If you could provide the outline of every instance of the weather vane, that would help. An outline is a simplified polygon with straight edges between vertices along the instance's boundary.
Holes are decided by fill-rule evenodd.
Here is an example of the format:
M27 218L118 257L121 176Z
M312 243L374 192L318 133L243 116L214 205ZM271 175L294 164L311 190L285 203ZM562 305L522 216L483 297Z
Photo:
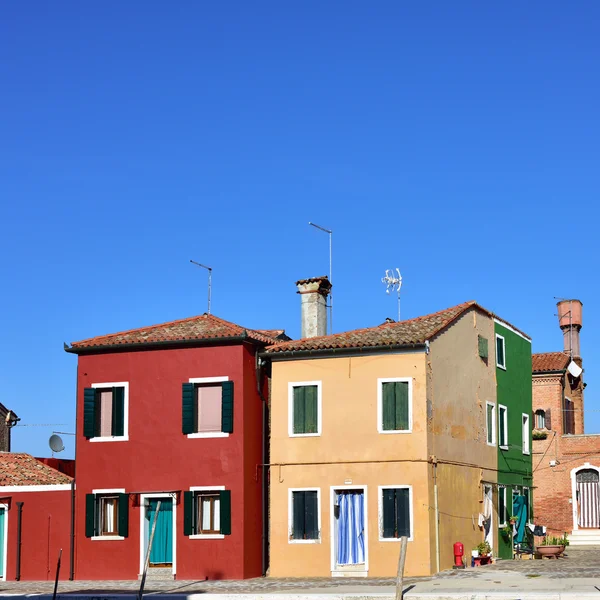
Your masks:
M399 269L397 267L395 270L398 275L394 274L394 269L386 270L385 276L380 280L387 285L386 291L387 295L394 291L397 291L398 309L398 321L400 321L400 292L402 284L402 277Z

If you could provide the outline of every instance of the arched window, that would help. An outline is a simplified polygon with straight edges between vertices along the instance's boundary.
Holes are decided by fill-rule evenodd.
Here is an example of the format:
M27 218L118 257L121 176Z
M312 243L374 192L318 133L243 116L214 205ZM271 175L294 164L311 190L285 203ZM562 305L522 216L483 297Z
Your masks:
M576 473L576 483L599 483L600 477L598 471L594 469L582 469Z
M545 411L540 409L535 411L535 428L538 429L542 429L546 427L546 418Z

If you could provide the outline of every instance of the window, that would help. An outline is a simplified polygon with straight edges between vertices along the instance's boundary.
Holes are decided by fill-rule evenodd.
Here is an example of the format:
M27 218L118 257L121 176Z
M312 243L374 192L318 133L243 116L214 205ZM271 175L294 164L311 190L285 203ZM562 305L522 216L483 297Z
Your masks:
M563 419L564 434L575 434L574 411L574 403L569 398L565 398L564 402Z
M494 446L496 445L496 405L490 402L486 402L486 422L487 444Z
M525 500L526 511L527 519L527 523L532 523L531 512L530 493L530 489L527 487L523 487L523 493Z
M319 489L290 489L289 524L289 543L314 543L320 541L320 514Z
M211 378L191 378L188 383L184 383L182 387L182 432L190 437L225 437L233 432L233 409L234 399L233 382L228 380L228 377L215 377Z
M410 432L412 428L412 378L395 378L391 379L378 379L378 431L381 433L403 433Z
M522 413L522 453L527 455L530 454L530 426L529 415L525 413Z
M84 388L84 436L92 441L119 441L128 439L128 383L123 381L118 383L106 383L94 384L89 388Z
M123 539L128 536L128 505L129 495L122 490L96 490L93 494L86 494L86 536L95 539Z
M479 356L483 359L487 361L488 357L488 339L480 335L478 335L478 350Z
M535 415L535 428L538 429L542 429L546 427L546 415L544 410L538 409L540 410L536 410Z
M507 513L506 510L506 487L502 486L498 486L498 515L499 527L502 527L506 526Z
M508 409L502 405L498 405L499 415L499 446L503 449L508 449L508 417L507 419Z
M383 486L379 488L380 492L380 541L395 540L405 536L412 540L412 488L409 486Z
M290 437L303 436L317 436L321 434L321 414L322 394L320 381L313 381L309 382L300 382L290 383L288 391L289 433Z
M194 538L221 538L231 533L231 490L226 490L221 486L211 488L203 487L194 487L184 493L184 535L190 536Z
M505 338L497 333L496 336L496 363L498 368L506 369L505 343Z

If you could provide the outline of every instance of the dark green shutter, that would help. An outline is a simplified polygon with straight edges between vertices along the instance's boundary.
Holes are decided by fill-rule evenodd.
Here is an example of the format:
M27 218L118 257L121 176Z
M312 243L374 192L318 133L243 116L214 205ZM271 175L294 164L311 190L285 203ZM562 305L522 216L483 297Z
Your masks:
M305 516L306 512L304 491L296 491L292 493L292 514L293 518L292 527L292 539L304 539L305 535Z
M305 433L305 392L306 388L302 386L293 387L293 433L298 434Z
M124 537L128 537L129 513L129 494L123 493L118 493L118 535Z
M484 359L488 359L488 339L480 335L478 337L478 346L479 356Z
M400 537L405 536L410 538L410 512L409 493L409 489L405 488L395 489L396 495L396 510L397 536Z
M317 491L304 491L305 499L305 516L304 520L305 538L311 540L318 539L319 535L318 528L318 506Z
M187 536L193 535L195 533L193 525L193 492L189 491L184 491L184 535Z
M505 523L506 521L505 493L505 488L499 486L498 491L498 512L499 524Z
M395 395L394 384L391 382L382 383L382 427L384 431L390 431L395 429L396 417Z
M221 432L233 433L234 405L234 388L233 381L227 381L222 383L222 421Z
M304 433L318 433L318 386L305 386L304 403L305 429Z
M196 400L195 387L193 383L182 383L182 432L185 434L190 434L195 432L196 428L197 403Z
M395 489L383 489L382 492L383 528L383 538L391 538L395 537Z
M493 405L486 405L487 417L487 441L492 444L493 440L493 435L492 437L493 429Z
M230 490L222 490L219 492L220 500L220 533L226 535L231 535L231 494Z
M395 430L409 430L409 386L408 382L395 382L394 386L395 394Z
M86 505L85 528L85 536L90 538L94 536L96 532L96 518L95 513L96 503L94 494L86 494Z
M124 403L124 387L112 387L112 436L124 436L124 410L125 412Z
M96 390L93 388L84 388L84 436L87 438L91 438L96 437L96 413L97 409Z

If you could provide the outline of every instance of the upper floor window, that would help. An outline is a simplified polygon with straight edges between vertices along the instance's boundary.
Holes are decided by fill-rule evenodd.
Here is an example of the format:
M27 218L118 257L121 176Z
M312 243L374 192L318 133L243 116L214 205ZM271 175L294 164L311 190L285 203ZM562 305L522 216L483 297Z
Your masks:
M190 437L225 437L233 432L233 409L234 399L233 382L226 377L213 377L209 378L191 378L188 383L182 384L182 432Z
M120 441L128 439L128 382L118 382L116 383L102 383L94 384L89 388L84 388L84 417L83 421L84 435L92 441Z
M321 433L321 420L322 402L321 381L312 381L310 382L297 382L289 384L288 397L288 406L289 422L288 420L289 434L291 437L302 436L319 436Z
M508 449L508 408L502 405L498 405L499 415L499 444L500 448L504 449Z
M522 413L522 453L527 455L530 454L530 433L531 435L530 426L529 415L525 413Z
M565 398L564 403L564 415L563 420L564 434L575 434L575 424L574 405L573 401L568 398Z
M486 402L486 430L487 444L494 446L496 445L496 408L495 404L490 402Z
M535 428L537 429L541 429L546 428L546 414L544 410L539 409L535 411Z
M86 537L97 539L123 539L128 536L128 503L129 495L122 490L95 490L93 494L86 494Z
M378 379L378 431L381 433L406 433L411 431L412 427L412 378L392 378L388 379Z
M498 368L506 369L505 341L504 337L496 333L496 363Z

